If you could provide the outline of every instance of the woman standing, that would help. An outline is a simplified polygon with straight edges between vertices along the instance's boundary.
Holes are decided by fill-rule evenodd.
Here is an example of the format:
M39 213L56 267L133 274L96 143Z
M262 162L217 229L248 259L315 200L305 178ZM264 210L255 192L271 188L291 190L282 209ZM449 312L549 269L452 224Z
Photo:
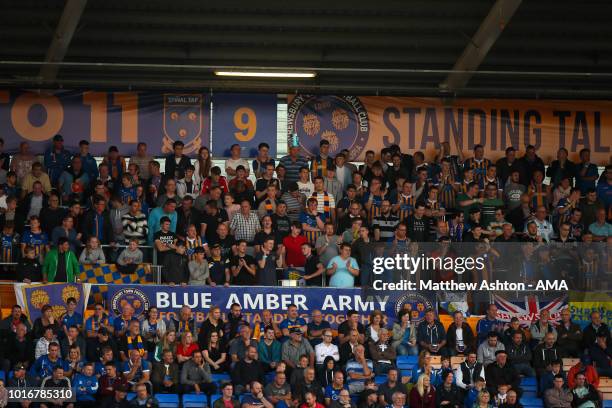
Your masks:
M194 173L194 180L196 185L201 185L204 180L210 175L210 170L212 166L212 162L209 149L206 147L201 147L198 152L197 159L194 165L195 168Z
M355 258L351 257L351 246L343 242L340 246L340 255L333 257L327 266L327 275L331 277L329 283L329 287L354 287L355 277L359 276L359 266Z

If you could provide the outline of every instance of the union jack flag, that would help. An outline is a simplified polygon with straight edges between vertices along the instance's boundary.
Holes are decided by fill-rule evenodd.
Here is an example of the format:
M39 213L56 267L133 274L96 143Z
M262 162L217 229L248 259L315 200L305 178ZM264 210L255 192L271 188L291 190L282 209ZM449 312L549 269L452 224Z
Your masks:
M541 312L545 310L549 312L551 322L555 325L559 323L561 318L561 311L568 307L567 300L567 296L563 295L552 300L540 300L537 295L528 295L524 296L524 301L518 300L508 300L501 296L497 295L493 295L493 299L498 308L498 319L505 322L510 322L512 317L517 317L522 326L529 326L539 319Z

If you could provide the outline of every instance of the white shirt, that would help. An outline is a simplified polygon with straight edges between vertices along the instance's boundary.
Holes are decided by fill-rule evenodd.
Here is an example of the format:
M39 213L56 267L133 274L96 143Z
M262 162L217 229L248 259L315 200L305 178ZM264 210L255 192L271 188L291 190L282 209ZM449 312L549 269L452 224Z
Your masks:
M226 159L225 164L226 173L227 173L227 169L231 169L236 170L238 166L242 165L245 169L247 173L249 173L250 167L248 163L245 159L241 158L237 159L228 158L230 159ZM227 177L228 181L232 180L235 176L233 176L227 175Z
M309 199L312 195L314 191L314 185L313 183L309 181L305 183L301 182L302 181L297 181L298 187L298 191L303 194Z
M339 350L336 344L332 344L326 345L325 343L321 343L315 346L316 364L323 364L326 357L332 356L336 362L339 361L340 356L339 355Z

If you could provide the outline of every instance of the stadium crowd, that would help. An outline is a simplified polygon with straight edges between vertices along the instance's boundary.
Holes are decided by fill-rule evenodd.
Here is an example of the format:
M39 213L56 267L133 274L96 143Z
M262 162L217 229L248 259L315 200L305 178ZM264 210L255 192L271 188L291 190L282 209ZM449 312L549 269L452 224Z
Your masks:
M612 165L600 175L586 148L580 152L580 163L570 162L566 149L560 149L556 160L546 166L531 145L520 159L512 147L495 163L484 157L484 147L475 145L472 157L464 158L462 151L444 142L430 162L423 153L405 154L396 146L365 154L365 163L357 167L346 150L330 157L328 141L322 140L318 155L306 159L295 146L278 162L268 155L269 146L262 143L252 164L242 157L240 145L233 145L223 170L213 164L209 149L202 147L194 160L183 154L184 143L176 141L164 167L148 153L146 143L139 143L136 154L127 160L112 146L99 165L89 151L88 141L81 141L78 153L64 149L62 135L56 135L41 164L24 141L16 155L0 154L0 221L4 276L23 282L76 282L81 264L116 263L120 272L129 273L145 261L161 265L161 282L175 285L278 285L278 270L303 268L301 279L309 286L351 287L367 283L365 270L370 243L388 243L397 246L428 242L506 243L510 242L611 243ZM302 408L401 407L519 407L523 391L522 378L536 378L536 393L551 407L591 407L600 405L599 376L612 376L610 330L596 311L585 329L573 323L567 310L557 324L544 311L532 326L524 329L517 320L505 326L492 304L474 332L459 311L447 331L431 310L417 325L410 310L403 310L391 326L380 312L372 313L366 326L355 311L348 314L345 322L333 331L317 310L306 321L293 305L279 325L264 311L261 323L247 324L237 303L224 318L217 307L209 309L205 322L195 322L191 309L184 307L177 319L162 320L154 306L141 317L127 304L120 318L112 320L102 304L96 304L93 317L83 320L71 298L67 314L57 320L50 305L32 325L17 305L1 325L3 369L9 386L74 387L78 406L156 406L155 395L189 393L222 396L211 405L216 408L298 407ZM561 369L564 357L581 359L567 374ZM580 271L595 279L594 263L582 262ZM605 273L608 260L603 253L593 253ZM41 406L70 406L66 401L52 401ZM451 359L463 355L466 360L454 368ZM154 246L155 259L143 249ZM26 407L32 404L23 401L12 405ZM127 391L137 394L127 403Z

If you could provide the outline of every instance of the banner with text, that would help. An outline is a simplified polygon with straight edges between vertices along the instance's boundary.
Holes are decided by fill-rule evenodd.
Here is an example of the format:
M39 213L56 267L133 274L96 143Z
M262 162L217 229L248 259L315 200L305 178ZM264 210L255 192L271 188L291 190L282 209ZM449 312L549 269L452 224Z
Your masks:
M257 148L260 143L267 143L270 149L268 154L272 157L276 157L277 120L277 96L273 94L214 94L212 98L213 102L213 126L212 131L213 137L212 146L215 157L230 157L229 147L233 144L239 144L242 150L241 157L257 157Z
M67 311L67 302L69 298L74 298L77 302L76 311L83 315L87 304L91 286L90 284L53 283L45 284L30 284L16 283L14 286L17 303L21 306L32 323L41 316L41 309L46 305L50 305L53 311L53 315L56 319L60 319Z
M612 131L612 101L598 101L463 99L449 100L432 98L334 96L316 95L289 96L288 107L288 135L297 134L304 154L311 156L317 154L320 141L324 139L330 141L330 152L332 156L344 149L349 149L351 160L362 160L367 150L379 151L383 148L397 143L404 152L424 151L428 159L432 159L441 142L447 141L451 143L453 155L457 144L469 156L475 144L483 144L486 157L493 159L502 157L506 148L512 146L523 153L527 145L534 145L539 155L546 161L556 157L557 150L561 147L568 148L571 159L576 159L579 151L583 148L591 149L591 160L598 164L607 164L610 156L610 135Z
M572 315L573 321L583 327L587 326L590 322L590 317L593 312L599 312L603 322L609 326L612 325L612 293L606 298L602 297L595 299L583 293L572 292L570 295L569 309Z
M135 314L139 315L149 308L154 306L158 308L162 316L166 317L170 314L176 314L183 305L191 306L199 322L203 320L211 306L219 306L222 313L227 313L234 302L241 305L245 318L251 323L259 321L263 310L270 310L276 321L280 322L285 317L287 308L290 304L295 304L303 318L308 319L314 309L322 310L324 318L333 328L343 321L348 310L355 310L360 313L361 319L366 324L369 315L375 310L384 311L389 322L393 321L401 308L409 308L415 321L423 320L425 311L430 308L436 310L436 301L435 292L406 293L406 292L385 293L378 296L364 296L364 292L359 289L252 287L162 286L152 285L135 286L131 285L109 285L107 292L107 303L110 309L110 315L115 317L120 315L123 307L129 303L135 310Z

